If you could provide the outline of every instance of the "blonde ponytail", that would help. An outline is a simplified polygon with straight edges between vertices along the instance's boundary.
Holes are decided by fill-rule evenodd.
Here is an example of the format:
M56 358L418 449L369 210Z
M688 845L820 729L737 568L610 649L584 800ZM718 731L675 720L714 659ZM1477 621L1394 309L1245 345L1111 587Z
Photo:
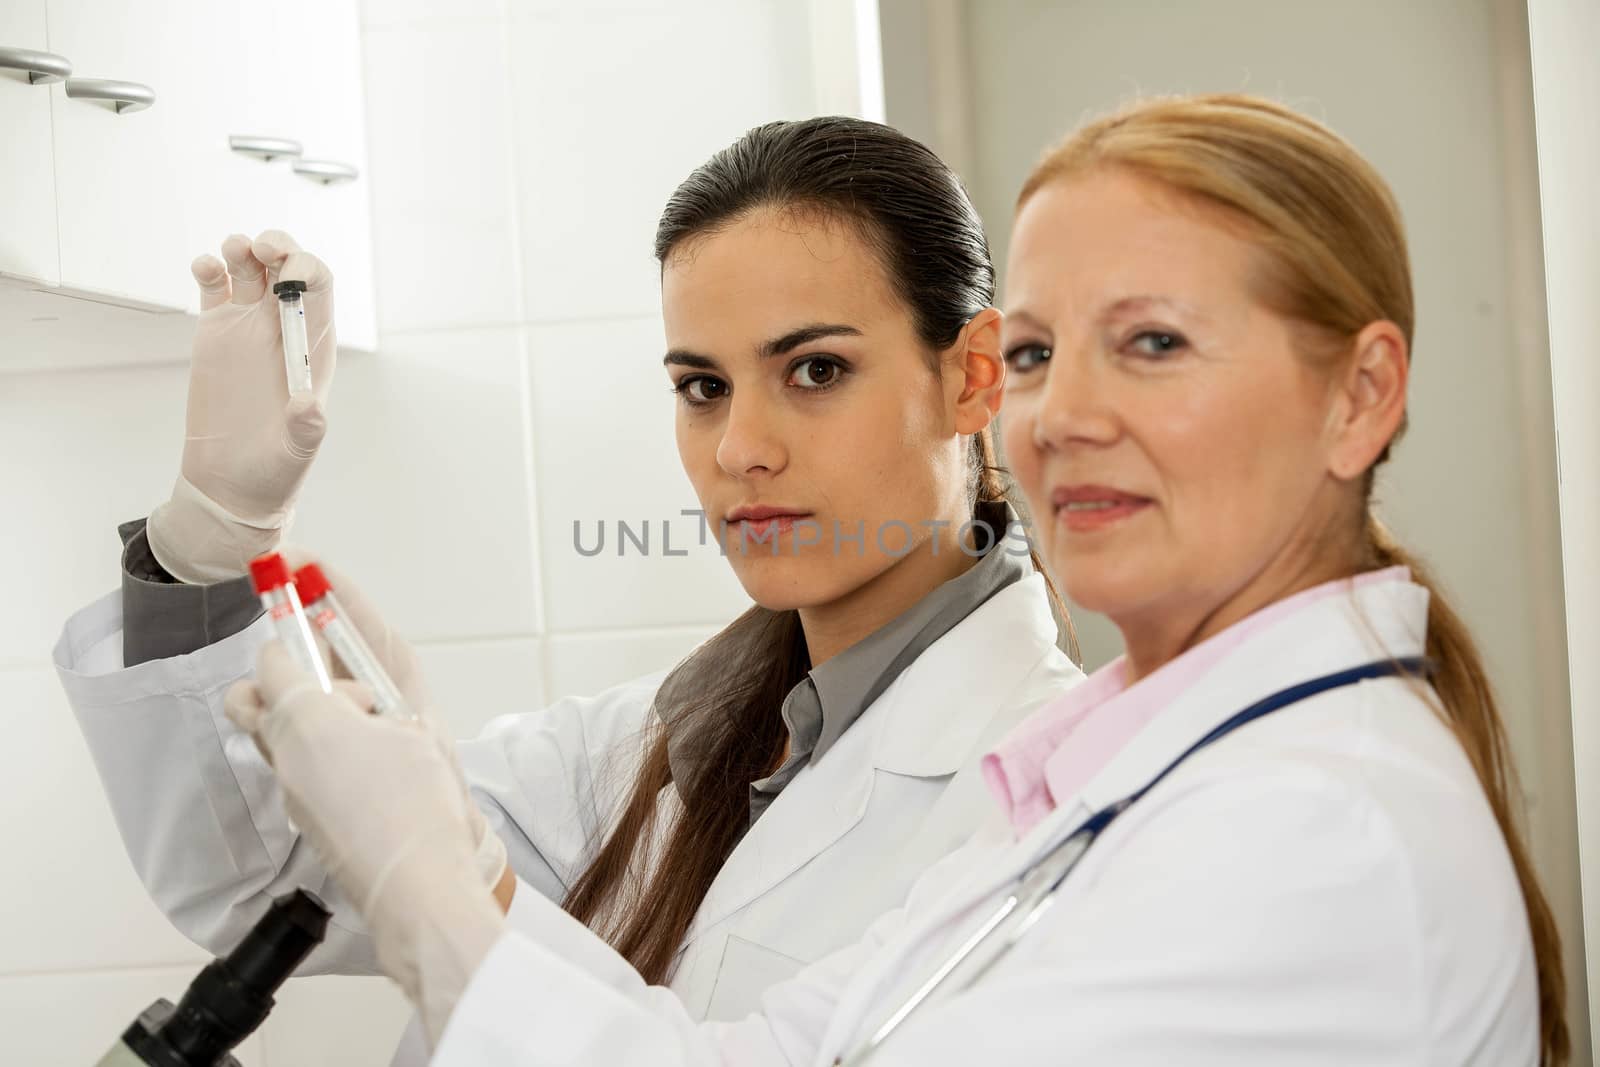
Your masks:
M1373 567L1406 566L1415 582L1427 588L1430 594L1425 652L1436 668L1430 679L1440 714L1460 742L1479 779L1506 844L1521 888L1534 949L1540 1001L1542 1062L1553 1067L1570 1062L1570 1037L1565 1020L1566 987L1559 930L1541 887L1517 819L1519 789L1509 744L1481 655L1464 622L1446 600L1435 578L1421 561L1403 548L1375 516L1368 513L1366 539Z

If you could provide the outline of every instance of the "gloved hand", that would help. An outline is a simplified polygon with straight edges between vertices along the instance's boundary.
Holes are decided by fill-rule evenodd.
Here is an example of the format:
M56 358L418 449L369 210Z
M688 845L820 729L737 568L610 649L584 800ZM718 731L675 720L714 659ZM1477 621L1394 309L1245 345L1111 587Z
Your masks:
M146 527L152 552L166 570L185 583L209 583L244 575L250 559L274 549L292 518L294 501L325 434L325 407L334 372L336 343L331 272L318 258L302 251L289 235L270 229L252 241L241 235L230 236L221 248L228 265L207 254L196 259L191 269L202 291L202 311L192 351L184 446L179 474L171 499L153 510ZM278 301L271 288L276 281L305 280L304 302L314 391L290 398L284 364Z
M293 571L314 562L322 569L351 624L359 631L419 722L425 728L454 771L467 807L467 814L475 848L475 865L485 885L494 890L507 869L507 854L503 840L490 827L482 811L472 798L455 754L455 740L434 709L419 660L409 643L391 628L356 584L341 572L302 548L285 544L281 552ZM334 677L350 678L348 671L335 660Z
M419 1009L432 1047L437 1045L451 1013L472 976L504 929L500 910L474 869L469 810L455 771L426 727L416 722L370 715L370 696L356 683L343 682L329 695L274 640L262 648L255 682L239 682L226 696L227 715L252 735L277 773L288 812L361 915L375 940L378 963Z

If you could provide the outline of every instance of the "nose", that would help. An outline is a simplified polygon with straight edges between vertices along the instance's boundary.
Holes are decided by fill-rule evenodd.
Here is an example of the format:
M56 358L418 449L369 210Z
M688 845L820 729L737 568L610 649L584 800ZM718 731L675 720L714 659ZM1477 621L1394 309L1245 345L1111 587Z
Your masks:
M755 390L747 390L729 397L726 420L716 454L718 465L735 479L776 475L786 466L787 452L778 433L778 420L770 405L763 404L760 397L749 395Z
M1036 448L1059 451L1073 446L1094 446L1110 444L1118 438L1120 422L1115 415L1107 376L1112 372L1091 353L1064 351L1057 349L1046 367L1046 381L1034 413L1032 438Z

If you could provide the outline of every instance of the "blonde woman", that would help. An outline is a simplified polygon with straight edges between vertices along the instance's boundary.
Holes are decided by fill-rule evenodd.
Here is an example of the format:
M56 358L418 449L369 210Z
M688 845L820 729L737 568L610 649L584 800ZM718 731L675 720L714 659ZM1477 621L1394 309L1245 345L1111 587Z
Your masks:
M1119 625L1128 654L1022 724L984 760L996 818L965 848L931 871L861 942L766 992L762 1013L737 1023L699 1024L553 907L515 933L470 878L470 835L450 787L451 769L409 731L366 718L351 702L310 692L276 647L240 716L273 753L291 802L373 921L385 965L444 1031L435 1063L1318 1065L1520 1065L1564 1063L1568 1054L1559 939L1514 820L1511 767L1500 718L1472 637L1416 562L1370 513L1371 479L1405 425L1413 310L1405 241L1393 198L1373 168L1330 130L1286 108L1248 96L1213 96L1146 102L1081 129L1043 160L1021 193L1006 299L1007 452L1040 523L1043 553L1071 596ZM414 774L408 825L346 802L312 757L322 747L358 747Z

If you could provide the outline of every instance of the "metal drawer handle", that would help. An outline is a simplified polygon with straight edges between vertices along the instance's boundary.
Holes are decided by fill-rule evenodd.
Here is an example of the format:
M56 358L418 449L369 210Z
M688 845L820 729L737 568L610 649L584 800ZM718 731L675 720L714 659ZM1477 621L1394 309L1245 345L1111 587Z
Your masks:
M64 92L71 98L112 102L118 114L145 110L155 103L155 91L148 86L138 83L115 80L68 77Z
M282 138L232 135L229 139L229 146L233 151L253 156L267 162L282 157L298 158L303 153L303 147L299 142Z
M0 46L0 68L26 71L30 84L46 84L64 80L71 75L71 63L65 57L51 53L22 48Z
M358 170L351 165L329 160L301 160L294 161L292 167L295 173L325 184L331 184L353 180L358 176Z

